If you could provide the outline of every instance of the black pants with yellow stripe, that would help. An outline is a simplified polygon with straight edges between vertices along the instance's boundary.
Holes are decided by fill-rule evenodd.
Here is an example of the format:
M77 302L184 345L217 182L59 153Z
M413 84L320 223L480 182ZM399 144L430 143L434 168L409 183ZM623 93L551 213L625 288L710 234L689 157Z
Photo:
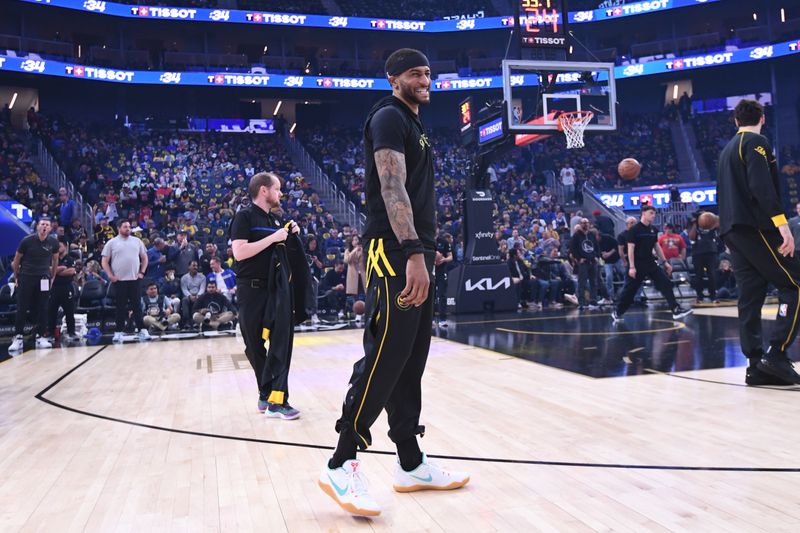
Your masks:
M768 284L774 285L779 290L779 308L769 343L775 349L786 351L796 337L800 312L800 259L796 257L784 257L776 251L784 241L777 230L763 230L742 226L735 226L731 231L725 234L724 240L732 254L734 273L739 290L738 308L740 325L740 340L743 353L749 358L757 357L763 352L761 318L761 310L765 300Z
M433 269L434 253L425 253L425 261L431 280L427 300L419 307L407 306L398 299L406 284L405 271L407 259L396 243L385 247L384 239L371 239L367 247L367 291L365 315L364 357L355 363L343 407L342 414L335 427L341 438L351 437L359 449L365 449L372 443L370 428L384 408L387 412L390 429L389 436L395 443L407 440L420 433L419 419L421 408L421 382L430 346L434 296Z

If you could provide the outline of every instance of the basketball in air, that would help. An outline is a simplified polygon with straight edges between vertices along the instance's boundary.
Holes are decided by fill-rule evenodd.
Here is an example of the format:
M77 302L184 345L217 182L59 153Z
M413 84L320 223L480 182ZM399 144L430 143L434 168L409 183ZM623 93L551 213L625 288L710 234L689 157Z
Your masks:
M353 313L356 315L363 315L363 314L365 310L365 304L364 302L359 300L359 301L354 302L353 307Z
M713 213L709 212L702 212L698 218L698 224L701 229L708 230L716 228L719 224L719 220L718 216Z
M641 165L636 159L630 158L624 158L618 165L618 172L621 179L628 181L635 180L640 175L641 169Z

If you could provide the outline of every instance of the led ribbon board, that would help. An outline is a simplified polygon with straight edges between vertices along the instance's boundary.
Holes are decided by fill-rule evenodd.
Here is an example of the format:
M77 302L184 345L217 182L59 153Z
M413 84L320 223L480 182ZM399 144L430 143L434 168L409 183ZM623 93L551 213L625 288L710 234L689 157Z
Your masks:
M53 61L0 56L0 73L13 72L130 84L237 87L338 90L392 90L387 79L380 78L323 77L317 76L292 76L273 74L139 71L105 68ZM615 67L614 72L617 80L636 77L661 74L681 70L689 70L766 60L800 53L800 39L775 44L746 48L735 51L690 56ZM488 76L437 80L433 81L432 92L483 89L503 89L502 76ZM538 76L531 75L512 76L512 86L521 85L538 85Z
M101 0L17 0L27 3L132 19L149 20L167 20L183 22L229 23L299 27L305 27L431 33L500 29L513 27L513 16L480 18L468 18L428 21L338 16L258 11L159 6L144 6L124 4ZM569 23L589 23L627 16L646 14L683 7L707 4L720 0L651 0L613 8L588 11L568 12Z

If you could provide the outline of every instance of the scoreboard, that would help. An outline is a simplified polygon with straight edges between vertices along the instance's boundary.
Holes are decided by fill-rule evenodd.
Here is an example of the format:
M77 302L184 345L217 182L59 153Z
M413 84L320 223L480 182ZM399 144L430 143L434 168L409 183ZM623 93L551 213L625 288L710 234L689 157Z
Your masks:
M565 4L565 0L519 0L519 5L521 40L523 46L534 48L567 48L565 23L566 19Z

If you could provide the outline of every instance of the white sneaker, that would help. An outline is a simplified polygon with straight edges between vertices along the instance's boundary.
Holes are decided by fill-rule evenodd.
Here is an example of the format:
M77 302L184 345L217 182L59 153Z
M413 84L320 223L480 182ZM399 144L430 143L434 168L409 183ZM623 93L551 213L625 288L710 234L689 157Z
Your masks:
M448 322L445 320L441 320L438 322L438 326L441 328L447 328L448 326Z
M338 315L338 320L340 320L340 321L344 319L344 315L345 316L343 311L339 311L337 317Z
M52 348L52 344L49 340L48 338L39 336L37 335L35 342L35 345L36 349L48 349Z
M16 335L12 343L8 348L8 352L19 352L23 350L24 344L24 339L23 335Z
M366 486L366 481L362 473L359 469L361 463L356 459L346 461L343 466L335 469L328 468L327 463L322 469L318 482L323 491L327 494L343 509L354 515L367 516L380 516L381 510L377 503L370 495Z
M571 304L576 306L580 304L579 303L578 300L576 296L572 294L564 294L564 299Z
M417 468L410 472L403 471L398 459L396 466L393 487L396 492L411 492L423 490L451 490L463 487L470 481L470 475L465 472L449 471L427 460L427 456L423 453L422 462Z
M123 332L115 332L112 339L112 343L120 344L123 343Z
M146 328L143 328L138 331L138 340L141 341L148 341L152 338L149 332Z
M320 323L320 320L317 314L316 313L312 315L311 320L312 325L316 325Z

